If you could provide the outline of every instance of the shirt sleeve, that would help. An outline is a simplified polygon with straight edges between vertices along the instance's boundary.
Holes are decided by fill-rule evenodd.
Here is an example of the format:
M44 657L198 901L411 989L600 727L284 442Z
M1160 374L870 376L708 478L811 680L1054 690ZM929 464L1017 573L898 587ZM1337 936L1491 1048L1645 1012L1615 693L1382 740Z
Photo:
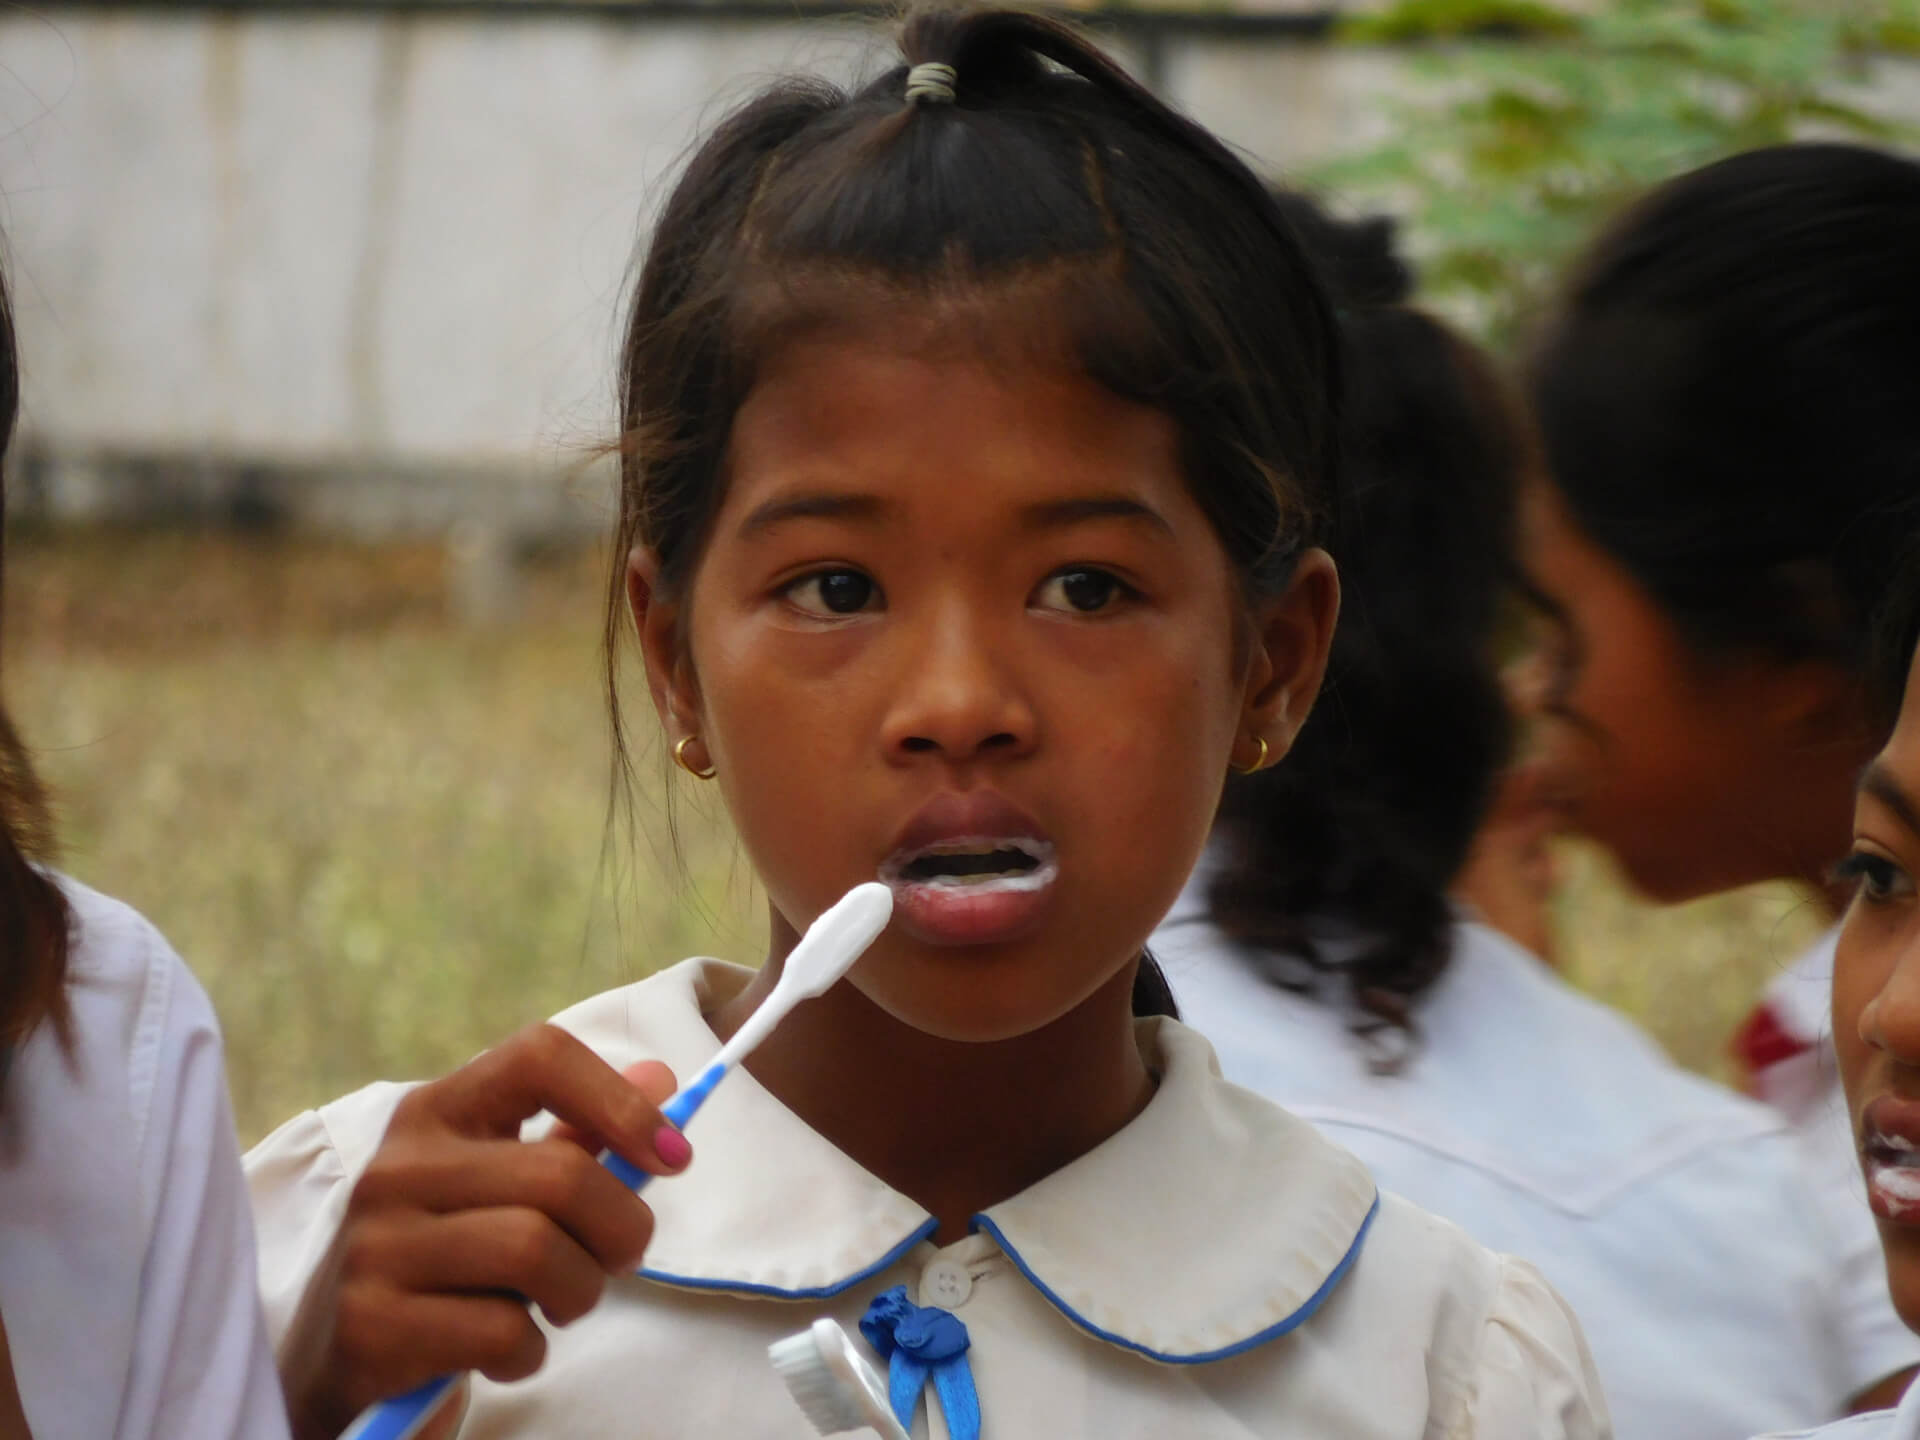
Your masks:
M353 1185L378 1147L396 1105L411 1086L382 1081L324 1107L297 1114L245 1154L244 1171L258 1237L260 1295L274 1347L282 1343L310 1279L326 1257L344 1217Z
M146 1123L140 1147L152 1218L137 1306L136 1337L120 1429L122 1435L193 1436L217 1440L271 1440L288 1435L284 1405L257 1293L254 1240L225 1075L221 1040L209 1000L182 962L156 935L155 978L163 977L168 990L147 1076Z
M1500 1276L1480 1339L1471 1394L1462 1420L1452 1433L1452 1440L1609 1440L1613 1433L1600 1382L1580 1326L1565 1302L1529 1263L1502 1255Z

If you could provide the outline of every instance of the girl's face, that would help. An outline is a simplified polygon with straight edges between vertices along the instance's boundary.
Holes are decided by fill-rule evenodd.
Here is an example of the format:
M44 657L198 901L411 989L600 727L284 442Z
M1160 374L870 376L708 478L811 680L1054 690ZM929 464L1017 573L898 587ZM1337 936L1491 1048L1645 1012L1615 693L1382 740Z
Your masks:
M1852 854L1841 866L1859 885L1843 921L1836 955L1833 994L1833 1034L1872 1207L1878 1220L1895 1304L1908 1326L1920 1329L1920 895L1915 892L1920 870L1920 665L1910 671L1898 724L1888 744L1865 772L1857 793Z
M1565 726L1560 787L1568 796L1572 823L1613 852L1639 890L1660 901L1680 901L1768 878L1821 873L1843 842L1848 776L1865 755L1834 742L1834 727L1853 714L1838 696L1848 689L1832 667L1740 658L1703 660L1636 577L1580 529L1552 484L1536 483L1524 499L1523 540L1530 579L1560 609L1563 631L1552 644L1547 714Z
M899 1021L948 1039L986 1041L1032 1032L1069 1012L1127 968L1176 896L1205 841L1228 765L1284 752L1316 694L1337 607L1337 582L1323 552L1304 557L1289 595L1248 616L1227 556L1182 478L1173 423L1076 376L839 341L794 342L773 358L734 420L725 497L684 600L653 592L651 561L636 553L631 588L656 703L671 739L697 734L774 909L775 954L851 885L880 877L896 891L894 924L853 971L853 984Z

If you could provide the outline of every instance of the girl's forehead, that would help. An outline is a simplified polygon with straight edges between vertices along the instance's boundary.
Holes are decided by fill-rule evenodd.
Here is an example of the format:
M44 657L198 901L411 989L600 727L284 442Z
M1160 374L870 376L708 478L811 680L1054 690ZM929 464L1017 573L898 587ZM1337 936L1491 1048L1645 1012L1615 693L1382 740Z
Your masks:
M825 337L788 344L763 364L736 417L729 452L729 505L738 505L749 491L800 483L862 484L907 490L942 475L1013 476L1042 489L1098 483L1184 489L1176 425L1165 413L1123 398L1064 364L1024 363L955 346L898 345L882 340Z

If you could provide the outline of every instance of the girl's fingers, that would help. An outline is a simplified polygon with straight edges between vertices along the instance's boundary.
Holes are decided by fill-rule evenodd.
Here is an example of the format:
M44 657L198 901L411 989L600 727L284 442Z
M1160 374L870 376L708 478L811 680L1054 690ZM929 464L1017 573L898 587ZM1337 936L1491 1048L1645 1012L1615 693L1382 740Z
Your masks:
M600 1300L608 1273L594 1256L541 1211L523 1208L469 1209L454 1215L397 1214L361 1228L352 1239L344 1277L349 1286L362 1277L371 1285L413 1293L513 1295L538 1306L549 1322L562 1327L583 1316Z
M468 1211L522 1210L540 1214L583 1249L604 1273L623 1273L636 1267L652 1234L653 1216L646 1204L578 1145L554 1138L524 1143L513 1140L468 1140L442 1134L416 1144L391 1133L354 1188L348 1218L369 1229L386 1214L401 1216L426 1212L431 1220L446 1221Z
M497 1381L508 1382L532 1376L546 1357L546 1338L526 1306L510 1296L409 1293L380 1284L344 1287L337 1300L336 1374L352 1378L341 1394L349 1416L382 1399L401 1395L436 1377L475 1369Z
M649 1102L657 1106L663 1104L676 1091L677 1083L672 1070L660 1061L647 1060L628 1065L620 1072L623 1078L638 1089ZM553 1138L565 1140L596 1155L608 1147L604 1136L561 1122L551 1132Z
M396 1109L378 1151L353 1186L346 1215L326 1262L309 1282L281 1359L290 1408L302 1435L336 1435L366 1404L411 1390L434 1376L477 1370L500 1382L525 1378L543 1362L547 1343L529 1305L560 1326L582 1316L599 1300L608 1274L631 1272L643 1255L654 1223L647 1205L596 1161L598 1137L635 1165L654 1174L671 1174L690 1158L684 1139L663 1121L656 1104L675 1088L671 1071L655 1062L636 1066L624 1077L565 1031L543 1024L528 1029L444 1079L409 1092ZM561 1122L560 1136L522 1144L522 1122L545 1110ZM581 1137L595 1137L596 1150L582 1149Z
M517 1137L522 1121L545 1110L580 1133L604 1138L606 1145L651 1174L665 1175L684 1167L686 1151L646 1093L623 1077L575 1037L553 1025L534 1025L443 1079L409 1093L396 1111L394 1125L435 1124L475 1137ZM668 1155L656 1149L662 1130L667 1132Z

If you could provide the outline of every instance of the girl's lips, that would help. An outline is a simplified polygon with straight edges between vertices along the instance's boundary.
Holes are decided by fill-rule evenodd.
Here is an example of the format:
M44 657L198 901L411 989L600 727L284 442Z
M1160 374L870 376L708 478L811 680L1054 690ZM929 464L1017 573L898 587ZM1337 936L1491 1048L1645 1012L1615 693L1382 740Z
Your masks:
M1905 1225L1920 1225L1920 1102L1884 1095L1867 1104L1861 1116L1859 1142L1870 1207L1879 1218Z
M893 850L879 868L879 878L894 890L894 923L920 942L944 946L986 945L1015 939L1035 926L1050 903L1059 872L1052 843L1036 821L994 791L978 790L963 792L944 791L932 798L898 832ZM1006 865L989 868L982 858L1005 851ZM939 863L943 856L968 857L947 867Z
M895 895L894 923L920 942L944 946L984 945L1013 940L1032 929L1051 901L1058 868L1050 859L1039 869L1023 876L963 884L888 878Z

